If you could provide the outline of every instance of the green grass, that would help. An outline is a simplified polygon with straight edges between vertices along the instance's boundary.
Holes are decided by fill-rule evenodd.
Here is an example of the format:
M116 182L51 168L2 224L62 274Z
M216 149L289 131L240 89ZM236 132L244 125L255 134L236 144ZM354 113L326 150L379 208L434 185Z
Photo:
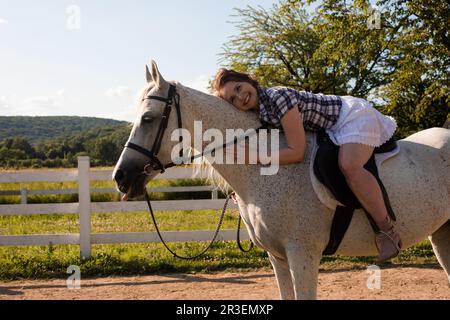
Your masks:
M404 250L395 258L388 262L380 264L376 262L376 257L366 256L368 257L334 256L327 256L322 258L321 263L321 267L326 270L337 268L341 269L343 268L358 269L367 268L368 265L375 264L383 266L402 266L412 265L416 266L425 265L429 266L432 265L438 267L438 262L432 250L431 243L427 240L425 240L415 246Z
M79 257L79 246L72 245L14 247L0 247L0 279L5 280L45 278L67 278L67 268L71 265L80 266L83 277L100 277L128 275L160 274L178 272L189 273L196 272L245 271L259 269L270 270L271 267L266 252L256 248L248 253L240 252L234 241L217 241L206 254L196 260L184 260L175 258L159 243L138 244L92 245L92 257L83 261ZM375 257L355 257L327 256L322 259L320 270L364 269L375 262ZM428 244L424 242L421 246L419 257L415 255L416 248L406 250L391 262L383 265L388 266L414 265L418 266L423 264L437 266L436 260L429 251ZM193 243L170 243L169 245L177 254L190 256L198 253L207 245L206 241ZM243 241L243 246L249 246L249 241Z
M132 244L110 245L93 245L92 250L92 257L86 260L79 260L79 247L74 245L56 246L20 247L0 248L0 280L10 280L28 278L38 278L67 277L67 268L71 265L80 266L83 277L122 275L155 274L178 272L212 272L216 271L269 268L269 263L265 252L261 250L254 250L249 254L241 253L233 242L216 242L210 250L201 258L194 260L183 260L174 258L161 244ZM171 243L170 247L180 255L192 255L198 253L206 243Z
M93 245L91 258L82 262L79 257L79 245L30 246L0 247L0 279L6 280L10 279L31 278L65 277L68 265L79 265L84 276L100 276L161 273L168 272L206 272L241 269L270 268L266 253L258 248L249 253L241 253L233 241L218 241L203 257L192 261L176 259L159 243L137 244ZM79 233L78 215L25 215L23 216L0 216L0 234L5 235L32 234L50 234ZM139 232L154 232L155 228L151 222L148 211L134 213L105 213L92 215L92 233ZM197 211L185 210L187 211L155 212L160 229L164 231L193 230L215 230L219 215L218 210L205 210ZM193 242L191 243L169 243L170 247L180 255L191 256L200 252L209 242ZM228 210L223 220L222 229L235 229L237 221L237 210ZM249 246L249 241L242 241L245 247Z
M42 216L38 215L4 216L0 216L0 232L4 235L35 234L78 233L78 215L59 215L55 214ZM161 230L166 231L193 230L215 230L219 216L219 212L215 210L204 210L194 211L189 210L185 211L155 212L155 216ZM152 223L148 212L137 212L133 213L110 213L92 214L91 223L93 233L128 232L154 232L155 229ZM228 210L223 220L222 228L227 229L236 227L237 219L237 214L236 210Z
M84 277L98 276L129 275L177 272L205 272L246 270L266 268L270 270L270 264L265 252L257 248L248 253L243 253L238 250L235 241L219 241L202 257L191 261L174 258L160 243L136 244L92 245L92 258L81 262L79 256L79 246L73 245L2 247L0 247L0 279L4 280L33 278L67 277L66 270L69 265L79 265ZM11 235L17 234L50 233L78 233L78 220L76 215L49 215L47 216L24 216L0 217L0 233ZM129 232L154 232L154 227L151 223L147 212L121 213L92 214L92 233ZM213 210L195 211L156 212L156 217L161 229L165 231L186 230L214 230L220 214ZM403 252L399 257L393 259L392 264L397 265L424 264L437 263L428 240ZM353 269L364 268L375 262L375 257L353 257L327 256L322 259L321 269L326 270L348 268ZM191 256L198 253L206 246L208 242L194 242L190 243L169 243L169 246L179 254ZM237 215L236 210L228 210L223 222L223 229L236 229ZM244 241L244 246L248 246L250 242Z
M206 272L247 270L264 268L271 269L267 255L263 250L256 248L248 253L242 253L238 249L235 241L219 241L203 256L194 260L182 260L175 258L159 243L135 244L92 245L92 258L82 261L79 257L79 245L32 246L0 247L0 280L8 280L26 278L36 278L67 277L67 268L71 265L79 265L84 277L98 276L129 275L177 272ZM62 234L79 232L78 215L38 215L0 216L0 235L39 234ZM92 215L92 233L139 232L154 232L155 228L151 222L148 211L133 213L105 213ZM214 230L219 217L219 210L207 210L194 211L155 212L161 231L196 230ZM425 241L415 247L405 250L396 258L385 265L438 264L429 242ZM327 256L322 259L321 270L349 268L365 268L376 261L374 257L357 257ZM0 190L18 190L22 187L33 189L76 188L76 183L67 183L20 183L0 184ZM189 243L168 243L178 254L192 256L200 251L209 243L205 242L193 242ZM49 196L29 196L29 202L39 203L58 202L77 202L77 195L65 195ZM209 198L210 193L206 191L206 195L195 193L152 194L152 199L174 199ZM150 183L150 187L177 185L200 185L199 181L185 180L175 181L156 180ZM222 229L236 229L238 210L227 210L223 223ZM118 200L118 194L93 194L93 201L105 201ZM113 187L113 183L108 181L92 181L91 186L97 188L106 188ZM19 203L21 198L1 196L0 203ZM249 242L243 241L244 246L248 248Z

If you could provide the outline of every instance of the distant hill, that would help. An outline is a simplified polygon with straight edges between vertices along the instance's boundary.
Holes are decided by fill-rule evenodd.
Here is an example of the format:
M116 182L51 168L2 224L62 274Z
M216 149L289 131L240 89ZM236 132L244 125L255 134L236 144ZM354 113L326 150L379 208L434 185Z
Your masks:
M59 136L82 133L90 129L102 127L108 127L118 125L124 125L128 122L109 119L90 117L64 116L41 116L37 117L23 116L0 116L0 141L7 138L19 137L23 137L33 144L43 140L53 139Z

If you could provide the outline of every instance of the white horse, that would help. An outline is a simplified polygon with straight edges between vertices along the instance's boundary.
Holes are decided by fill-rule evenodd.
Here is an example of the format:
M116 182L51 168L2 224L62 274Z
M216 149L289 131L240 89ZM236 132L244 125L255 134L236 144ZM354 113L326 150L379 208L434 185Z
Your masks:
M314 192L309 175L309 159L304 163L282 166L276 175L260 175L260 165L212 164L213 167L239 196L239 208L251 239L259 247L267 251L274 270L282 299L316 299L319 264L328 241L334 212L321 203ZM380 176L390 197L391 204L397 216L397 229L403 241L403 248L411 247L429 236L435 253L441 265L448 275L450 271L450 129L432 128L415 134L398 142L402 152L383 163ZM130 143L150 150L153 146L165 105L164 101L144 98L148 96L168 97L169 85L174 85L179 96L182 124L194 137L194 121L202 121L204 131L214 127L224 133L227 128L240 128L244 130L260 127L256 114L239 111L227 102L217 97L203 93L174 82L170 84L164 80L153 61L150 73L147 67L147 84L142 94L141 110L135 122L129 138ZM134 149L125 147L114 170L113 177L119 189L129 198L142 196L147 183L159 173L158 165L148 166L149 157ZM372 256L377 254L372 228L362 210L357 210L337 253L352 256ZM171 150L179 141L171 141L171 133L179 127L176 112L172 109L157 158L163 165L171 162ZM284 135L280 135L280 146L285 145Z

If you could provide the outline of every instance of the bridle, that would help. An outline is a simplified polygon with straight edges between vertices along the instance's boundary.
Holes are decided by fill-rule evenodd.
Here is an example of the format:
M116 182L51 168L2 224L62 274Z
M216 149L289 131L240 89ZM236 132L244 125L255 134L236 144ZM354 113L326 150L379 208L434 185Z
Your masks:
M170 83L167 98L151 95L147 96L142 100L156 100L165 102L165 106L154 142L152 147L150 150L130 142L125 143L125 148L130 148L144 155L151 161L143 167L146 174L149 167L154 170L160 170L161 174L165 172L165 169L175 166L173 162L164 165L158 158L158 153L161 147L161 143L168 124L169 118L172 108L172 104L175 104L177 115L178 129L182 129L182 120L180 106L180 97L176 90L176 86ZM213 238L207 247L200 253L194 256L190 257L179 256L169 248L162 237L156 222L148 194L145 191L145 198L148 205L155 228L160 239L163 244L175 257L183 259L194 259L202 255L209 249L216 238L220 229L228 202L231 196L231 192L227 197L215 232ZM242 251L247 252L252 249L253 243L251 242L250 248L247 250L243 249L240 243L240 229L241 215L239 215L237 236L238 246ZM206 153L202 152L201 154L191 156L191 161L198 157L202 156ZM256 129L257 133L261 129L268 128L264 125ZM180 145L182 145L183 139L182 135L180 134L179 139ZM237 142L239 138L235 137L233 143ZM180 149L180 157L182 157L183 149ZM228 144L227 142L221 147L225 148ZM214 149L208 152L211 153Z
M172 162L165 165L159 160L157 156L159 152L164 134L168 124L173 102L175 102L175 106L177 114L178 128L182 129L182 122L180 106L180 99L179 95L176 91L176 87L170 83L170 85L167 98L151 95L147 96L142 100L158 100L166 103L152 148L149 150L130 142L125 143L125 148L130 148L144 155L149 158L150 162L144 167L144 172L149 165L154 170L160 170L161 173L164 173L166 169L176 165ZM183 141L182 134L179 138L180 144ZM182 150L180 150L180 157L182 154Z
M182 129L182 120L180 106L180 97L176 90L176 86L171 83L168 92L167 98L151 95L147 96L142 100L158 100L166 103L152 148L149 150L133 143L129 142L125 143L125 148L130 148L146 156L150 161L144 168L144 172L148 172L146 169L150 167L154 170L160 170L160 173L164 173L166 169L177 165L172 162L163 165L157 156L160 149L163 137L168 124L169 118L172 109L172 105L174 102L177 114L178 129ZM207 153L212 153L216 148L203 153L191 156L190 160L191 162L196 158L204 156ZM234 144L238 142L238 138L236 136L233 142L224 143L221 147L224 148L230 144ZM255 130L259 133L259 130L268 128L268 124L265 123ZM179 140L181 146L184 139L180 133ZM183 148L180 151L180 158L183 158Z

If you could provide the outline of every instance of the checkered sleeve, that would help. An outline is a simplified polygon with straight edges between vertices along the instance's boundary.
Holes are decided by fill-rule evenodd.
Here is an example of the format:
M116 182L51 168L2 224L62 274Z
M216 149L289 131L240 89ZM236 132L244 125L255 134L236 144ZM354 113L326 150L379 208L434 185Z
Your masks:
M339 114L341 103L340 98L336 96L319 94L314 94L307 92L302 92L301 97L301 106L304 125L306 129L314 131L331 127L337 120Z
M297 106L299 101L295 93L287 88L282 89L274 90L271 95L272 108L274 116L279 120L280 122L284 115L295 106Z
M342 100L339 96L318 94L302 91L298 91L294 89L285 87L274 87L272 88L261 88L259 92L260 104L260 115L263 120L279 127L281 126L281 120L287 112L294 107L298 107L301 113L304 127L308 130L315 131L322 129L329 129L337 122L342 104Z

